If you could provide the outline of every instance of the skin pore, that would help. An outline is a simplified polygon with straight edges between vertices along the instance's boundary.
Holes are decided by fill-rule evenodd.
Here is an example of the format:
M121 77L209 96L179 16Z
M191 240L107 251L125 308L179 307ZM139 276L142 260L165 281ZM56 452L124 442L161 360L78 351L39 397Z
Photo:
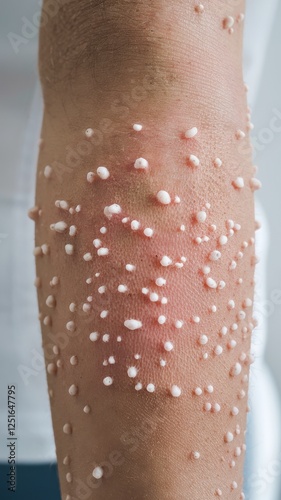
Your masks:
M62 1L60 11L41 30L39 65L45 106L38 165L36 203L30 214L36 223L35 250L39 307L62 494L63 500L92 499L207 500L218 497L235 500L243 499L243 472L251 332L254 327L252 317L253 279L255 259L253 193L259 186L251 161L251 149L249 143L250 118L242 75L243 2L206 2L156 0L82 1L78 2Z

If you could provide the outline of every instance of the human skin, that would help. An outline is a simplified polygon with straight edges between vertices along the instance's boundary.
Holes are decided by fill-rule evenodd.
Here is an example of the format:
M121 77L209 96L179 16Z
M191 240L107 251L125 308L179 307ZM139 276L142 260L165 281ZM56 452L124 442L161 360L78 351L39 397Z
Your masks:
M79 2L67 1L41 30L39 64L45 106L38 163L36 205L30 214L36 223L36 258L38 297L62 495L62 499L207 500L214 498L242 499L248 381L252 319L253 276L255 263L253 194L258 185L254 178L249 141L250 126L241 60L243 29L244 2L204 2L204 12L195 2L177 0L100 2L84 0ZM162 190L169 194L167 205L164 198L157 194ZM196 136L186 138L193 126L197 128Z

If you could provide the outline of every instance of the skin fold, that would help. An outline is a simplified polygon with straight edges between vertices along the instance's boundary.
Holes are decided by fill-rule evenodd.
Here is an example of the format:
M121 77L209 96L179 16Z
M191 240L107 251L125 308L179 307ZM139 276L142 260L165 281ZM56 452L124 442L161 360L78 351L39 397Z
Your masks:
M178 499L207 500L218 497L236 500L243 498L243 471L251 333L254 326L252 318L253 279L255 260L254 192L257 187L249 142L250 119L242 73L243 2L204 2L203 8L191 1L84 1L61 1L60 11L41 28L39 64L45 107L38 164L36 202L31 214L36 224L35 251L39 307L62 494L63 500L90 499L151 500ZM168 195L169 204L160 202ZM189 132L195 126L198 133Z

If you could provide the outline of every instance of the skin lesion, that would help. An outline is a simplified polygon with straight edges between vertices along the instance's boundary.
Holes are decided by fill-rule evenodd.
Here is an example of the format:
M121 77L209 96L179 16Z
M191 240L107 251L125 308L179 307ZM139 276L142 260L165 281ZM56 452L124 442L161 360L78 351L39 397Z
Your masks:
M113 121L101 140L97 124L110 120L116 88L104 92L85 74L82 88L79 83L64 93L48 89L38 167L36 206L30 213L36 224L36 281L62 492L66 499L81 498L81 491L87 491L87 498L100 499L119 498L123 500L161 499L243 498L242 485L249 366L251 362L250 341L254 323L252 319L253 275L255 265L253 195L258 186L249 155L240 152L249 146L249 119L242 83L236 69L239 46L232 66L234 89L224 92L216 71L209 83L200 85L202 72L186 74L181 91L182 79L178 78L162 92L156 92L130 106L122 119ZM117 93L126 99L131 86L124 68L125 82L116 81ZM222 16L216 12L211 16L220 36L233 37L222 25ZM140 57L133 71L134 85L147 69ZM76 157L75 166L66 164L69 152ZM208 3L203 12L197 12L188 4L194 16L206 15ZM176 65L175 73L179 76L181 69ZM216 90L210 99L210 88Z

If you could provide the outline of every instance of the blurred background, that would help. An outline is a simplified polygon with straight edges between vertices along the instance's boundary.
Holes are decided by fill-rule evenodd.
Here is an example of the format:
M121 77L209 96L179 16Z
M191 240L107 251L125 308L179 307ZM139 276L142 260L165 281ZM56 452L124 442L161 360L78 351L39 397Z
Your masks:
M34 23L40 12L40 3L36 0L0 0L1 9L0 24L0 93L1 105L0 122L1 126L0 143L1 158L0 171L0 255L2 264L0 270L0 305L1 345L6 344L2 355L9 358L9 368L2 362L0 369L0 428L4 429L0 444L0 462L5 459L6 450L4 441L6 434L6 402L7 384L17 383L18 397L18 408L19 458L25 461L40 461L38 447L42 449L41 462L54 462L54 449L47 398L41 398L42 391L46 391L45 378L41 357L39 327L37 320L35 292L30 283L34 274L32 254L33 243L32 236L33 226L25 215L27 208L33 204L34 176L37 150L36 143L39 135L41 112L37 73L37 55L38 29ZM249 100L253 102L252 119L255 126L252 132L254 148L254 161L258 166L263 188L257 195L268 219L269 242L266 281L266 293L258 305L259 313L267 323L268 335L265 357L281 396L281 170L281 2L277 0L266 2L262 0L264 7L264 15L255 17L260 1L256 0L251 12L251 27L248 31L248 38L253 37L252 42L257 44L261 62L258 66L253 63L251 50L245 51L245 63L250 81L254 88ZM20 359L13 359L13 342L23 346L22 372L18 370ZM281 500L281 496L270 497L265 493L260 496L256 493L251 499ZM279 462L279 472L271 473L274 479L281 477L281 454L274 456ZM31 410L32 419L25 415L26 400ZM33 431L36 436L36 446L33 450L32 439ZM23 37L23 26L28 26L27 31ZM38 434L43 441L38 445ZM263 25L267 25L267 30L263 33ZM267 11L267 5L272 4L272 8ZM24 429L29 429L26 439ZM27 263L24 259L25 255L29 255Z

